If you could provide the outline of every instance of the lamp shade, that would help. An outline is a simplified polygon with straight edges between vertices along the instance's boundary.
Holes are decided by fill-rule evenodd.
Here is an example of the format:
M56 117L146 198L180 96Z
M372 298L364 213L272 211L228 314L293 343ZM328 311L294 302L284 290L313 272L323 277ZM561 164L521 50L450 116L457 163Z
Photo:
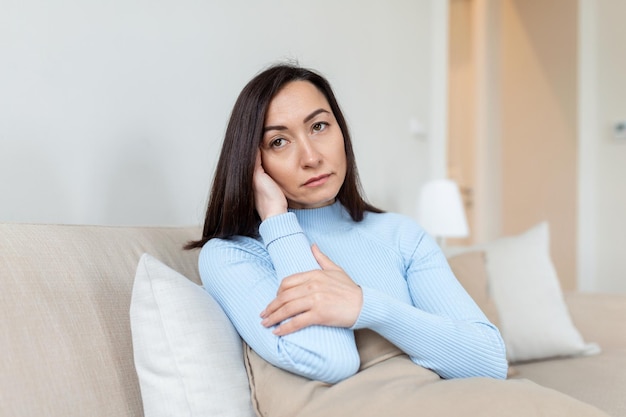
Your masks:
M447 179L439 179L428 182L421 189L418 207L418 220L421 225L431 236L444 238L451 237L468 237L469 231L462 199L458 186L454 181Z

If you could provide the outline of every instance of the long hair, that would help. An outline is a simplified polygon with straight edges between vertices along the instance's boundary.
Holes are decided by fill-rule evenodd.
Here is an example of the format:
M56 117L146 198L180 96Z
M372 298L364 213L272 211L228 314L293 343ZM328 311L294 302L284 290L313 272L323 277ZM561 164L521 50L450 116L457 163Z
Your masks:
M347 168L345 180L338 193L337 199L346 209L354 221L362 221L365 211L382 212L364 200L362 193L348 127L330 85L326 79L312 70L289 64L279 64L266 69L253 78L242 90L233 108L227 127L211 190L201 239L187 243L185 249L200 248L211 238L229 238L237 235L253 237L258 236L259 217L256 211L253 190L253 179L256 157L263 135L264 122L267 110L272 99L286 84L295 81L306 81L312 83L326 98L343 134Z

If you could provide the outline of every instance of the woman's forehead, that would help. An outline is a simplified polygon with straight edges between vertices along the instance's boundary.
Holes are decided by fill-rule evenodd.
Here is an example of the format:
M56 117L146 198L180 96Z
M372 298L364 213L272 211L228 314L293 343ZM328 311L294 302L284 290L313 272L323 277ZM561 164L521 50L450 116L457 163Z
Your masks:
M278 120L283 119L289 120L293 119L302 121L313 112L322 109L332 114L330 106L324 94L314 85L307 81L294 81L285 85L273 98L270 102L266 116L266 123L273 123L274 119Z

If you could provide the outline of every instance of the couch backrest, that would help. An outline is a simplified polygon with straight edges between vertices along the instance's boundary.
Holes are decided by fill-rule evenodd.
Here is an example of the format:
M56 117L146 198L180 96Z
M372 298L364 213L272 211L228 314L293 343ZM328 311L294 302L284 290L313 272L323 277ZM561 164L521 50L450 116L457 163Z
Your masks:
M135 270L140 256L146 252L198 283L197 261L198 251L182 251L184 242L200 237L200 229L195 227L182 228L120 227L49 225L0 224L0 416L143 416L141 397L134 366L129 319L129 309Z

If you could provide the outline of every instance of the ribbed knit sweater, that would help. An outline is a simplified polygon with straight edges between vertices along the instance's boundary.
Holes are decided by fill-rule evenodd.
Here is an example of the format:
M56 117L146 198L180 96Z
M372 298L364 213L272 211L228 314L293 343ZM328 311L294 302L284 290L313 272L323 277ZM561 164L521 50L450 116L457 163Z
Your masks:
M219 303L241 336L261 357L278 367L311 379L334 383L353 375L359 369L359 356L356 348L353 329L367 328L375 331L409 355L414 363L434 371L444 378L480 376L505 378L507 370L504 344L497 328L491 324L453 275L441 250L419 225L406 216L390 213L366 213L362 222L354 222L339 202L317 209L291 210L287 213L266 219L259 227L260 239L237 236L230 239L212 239L203 246L199 259L199 269L204 287ZM359 317L352 328L310 326L285 336L275 336L271 329L261 325L260 313L275 298L282 279L296 273L320 269L309 246L315 242L322 252L338 265L362 288L363 302Z

